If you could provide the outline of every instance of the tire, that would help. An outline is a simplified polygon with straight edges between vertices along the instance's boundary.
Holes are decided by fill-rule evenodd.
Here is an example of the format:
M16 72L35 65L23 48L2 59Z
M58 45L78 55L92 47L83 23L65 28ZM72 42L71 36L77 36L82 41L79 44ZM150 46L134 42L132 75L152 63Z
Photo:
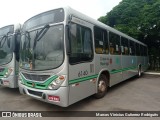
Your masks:
M100 75L97 86L97 90L98 90L96 94L94 94L94 97L98 99L104 97L107 91L108 87L108 81L107 77L103 74L101 75Z

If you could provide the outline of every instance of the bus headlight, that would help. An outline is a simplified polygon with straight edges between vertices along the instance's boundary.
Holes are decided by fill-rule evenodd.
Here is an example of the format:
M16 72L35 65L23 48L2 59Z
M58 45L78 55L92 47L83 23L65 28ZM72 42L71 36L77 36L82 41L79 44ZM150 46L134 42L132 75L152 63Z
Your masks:
M66 75L62 75L60 76L53 81L49 84L48 89L54 89L54 90L59 88L60 86L64 81L66 77L64 76Z
M5 73L4 78L10 77L8 76L11 74L13 70L12 68L9 68L7 72Z

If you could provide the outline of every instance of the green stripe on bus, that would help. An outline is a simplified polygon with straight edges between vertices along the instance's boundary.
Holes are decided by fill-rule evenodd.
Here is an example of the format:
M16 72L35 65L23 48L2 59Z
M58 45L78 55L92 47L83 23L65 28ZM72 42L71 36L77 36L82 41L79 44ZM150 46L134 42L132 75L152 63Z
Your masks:
M33 88L32 83L36 84L35 85L34 88L41 89L47 89L48 85L59 76L55 76L57 75L51 77L47 80L45 81L47 82L42 83L31 81L25 79L23 75L21 75L22 81L26 86L31 87ZM69 85L85 81L93 79L98 77L98 74L93 75L89 76L76 79L70 80L69 81ZM110 74L114 74L125 71L130 70L136 69L137 67L138 66L134 66L132 67L124 68L116 70L110 71Z
M85 77L72 80L69 80L69 85L72 84L74 84L80 82L86 81L91 79L99 77L98 76L98 74L94 75ZM134 66L132 67L130 67L116 70L112 71L110 71L110 74L114 74L125 71L130 70L136 69L138 67Z
M98 74L94 75L85 77L72 80L69 80L69 84L72 84L85 81L99 77L98 76Z
M110 71L110 74L113 74L126 71L136 69L138 67L134 66L132 67L124 68L116 70L114 70Z
M4 69L1 73L0 71L0 76L4 76L5 74L8 70L8 68L4 68Z
M97 75L94 75L85 77L72 80L69 80L69 85L72 84L74 84L80 82L86 81L91 79L96 78L98 77L98 73ZM125 71L130 70L138 68L134 66L132 67L130 67L116 70L112 71L110 71L110 74L113 74Z
M0 75L0 79L4 77Z

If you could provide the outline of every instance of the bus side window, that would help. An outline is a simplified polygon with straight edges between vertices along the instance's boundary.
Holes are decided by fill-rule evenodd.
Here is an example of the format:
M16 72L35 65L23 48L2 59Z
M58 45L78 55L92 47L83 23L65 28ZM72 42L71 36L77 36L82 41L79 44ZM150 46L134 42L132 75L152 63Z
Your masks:
M122 52L123 55L129 55L129 44L128 39L127 39L123 37L121 37L121 40Z
M148 54L147 48L148 47L144 46L144 56L147 56Z
M107 35L107 31L98 27L95 26L94 29L94 33L95 47L95 52L98 54L108 54L109 53L108 48L108 42Z
M141 56L144 56L144 48L141 44L140 47Z
M140 44L139 45L139 56L142 56L143 52L142 54L142 48Z
M136 55L139 56L140 56L140 47L138 43L136 43Z
M147 54L146 47L142 45L141 48L142 46L143 52L143 56L147 56L146 52Z
M110 54L114 54L114 48L112 43L110 41Z
M75 23L72 23L71 26L71 31L70 29L71 35L70 43L71 49L71 53L69 57L69 60L70 64L80 63L81 62L85 62L89 61L93 59L92 38L91 29L80 25Z
M120 45L120 36L111 32L109 32L109 48L110 54L116 55L120 55L121 54Z
M135 43L134 42L130 40L129 43L129 54L131 55L135 55Z

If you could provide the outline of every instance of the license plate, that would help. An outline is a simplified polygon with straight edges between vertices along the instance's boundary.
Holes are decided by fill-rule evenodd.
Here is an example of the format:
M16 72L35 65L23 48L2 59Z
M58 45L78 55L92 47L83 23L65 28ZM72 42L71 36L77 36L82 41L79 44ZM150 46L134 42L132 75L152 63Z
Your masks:
M48 100L58 102L60 101L60 97L59 96L55 96L49 95L48 98Z

